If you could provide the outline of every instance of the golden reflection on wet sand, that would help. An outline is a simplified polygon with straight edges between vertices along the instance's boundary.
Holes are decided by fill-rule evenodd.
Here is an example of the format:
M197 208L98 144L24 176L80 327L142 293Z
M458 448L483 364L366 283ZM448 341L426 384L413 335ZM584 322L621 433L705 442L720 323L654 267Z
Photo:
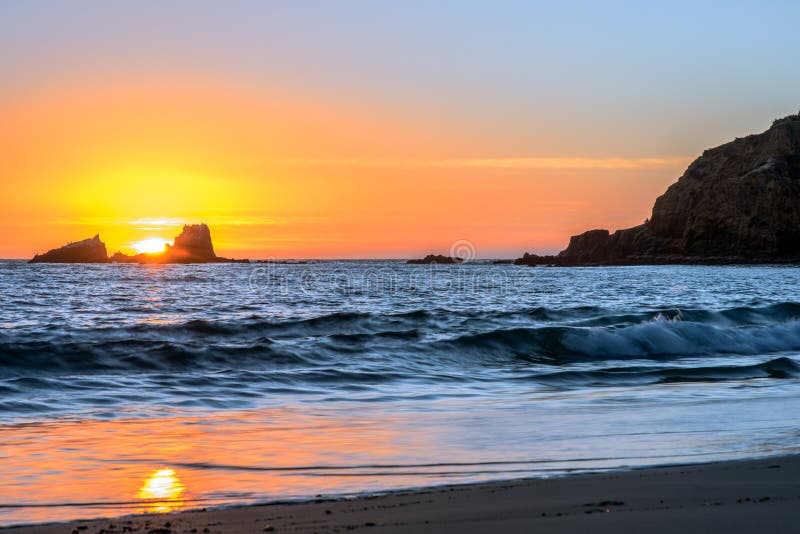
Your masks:
M176 511L182 507L184 503L180 498L185 489L174 469L169 468L157 469L147 478L137 494L138 498L148 501L146 507L140 511L145 512L162 513L165 512Z
M398 463L416 460L413 451L428 449L431 432L405 432L409 422L399 415L384 417L325 412L309 413L303 409L284 407L210 414L184 415L155 414L152 418L65 420L42 423L13 423L0 426L0 525L118 515L139 512L164 512L232 502L249 502L384 488L387 477L354 476L352 471L291 471L269 470L274 467ZM422 485L425 476L393 476L393 486ZM49 505L28 508L2 507L2 503ZM94 504L75 507L80 503Z

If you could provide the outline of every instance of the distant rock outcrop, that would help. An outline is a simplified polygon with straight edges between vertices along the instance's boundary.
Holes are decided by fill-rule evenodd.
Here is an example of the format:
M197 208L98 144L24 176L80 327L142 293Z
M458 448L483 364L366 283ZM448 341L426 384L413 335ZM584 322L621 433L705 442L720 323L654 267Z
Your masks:
M407 261L407 264L459 264L463 262L463 259L457 257L453 257L441 255L435 255L431 254L426 256L422 259L412 259Z
M42 255L37 255L29 262L88 263L96 262L133 263L210 263L245 262L249 260L235 260L216 256L214 251L209 228L205 223L195 225L185 225L181 233L176 237L172 246L166 245L163 252L153 253L141 253L132 256L117 252L110 259L107 255L105 244L99 240L99 236L75 243L71 243L61 248L52 250Z
M568 247L556 256L541 256L526 254L515 263L531 265L545 264L572 265L687 263L751 263L800 261L800 114L779 119L765 132L738 139L706 151L688 167L683 176L655 201L651 218L642 225L610 233L606 230L591 230L571 238Z
M59 248L51 250L43 254L36 254L28 263L88 263L109 262L105 245L100 239L98 234L91 238L76 242L73 242Z
M214 251L209 228L206 224L198 224L194 225L185 225L181 233L175 238L173 246L168 251L175 260L202 261L211 261L220 259L216 255Z

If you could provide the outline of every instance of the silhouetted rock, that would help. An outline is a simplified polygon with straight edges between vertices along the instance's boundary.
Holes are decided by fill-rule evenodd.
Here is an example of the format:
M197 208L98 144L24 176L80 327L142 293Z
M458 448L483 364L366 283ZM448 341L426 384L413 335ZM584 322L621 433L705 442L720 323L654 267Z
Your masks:
M561 264L557 256L549 255L540 255L525 253L522 258L515 259L513 263L516 265L527 265L531 266L542 265L548 265Z
M139 256L144 256L144 254L139 254L132 256L124 254L118 251L112 255L109 259L110 262L117 263L140 263L135 259Z
M86 263L109 262L105 245L100 239L98 234L91 238L76 242L70 243L57 249L53 249L41 255L37 254L28 263Z
M556 265L694 263L741 263L792 262L800 260L800 114L779 119L765 132L738 139L706 151L688 167L683 176L655 201L651 218L642 225L610 233L606 230L592 230L572 237L567 248L556 257ZM536 265L541 257L529 255L516 261L523 264Z
M206 224L197 224L195 225L185 225L182 231L175 239L173 245L166 245L163 252L153 253L142 253L132 256L127 255L117 252L111 258L111 262L124 263L211 263L248 262L248 260L235 260L216 256L214 251L209 228Z
M165 252L175 261L201 262L206 261L214 261L219 259L214 252L209 227L205 224L199 224L195 225L185 225L181 233L175 238L173 246Z
M414 259L406 261L409 264L458 264L463 262L463 259L455 257L456 258L442 255L431 255L424 256L426 257L422 259Z
M44 254L35 256L29 263L47 262L68 263L103 263L107 262L122 263L217 263L240 262L245 263L249 260L236 260L215 256L208 225L202 224L184 226L183 231L177 236L173 246L166 245L163 252L153 253L141 253L132 256L117 252L109 259L104 242L100 241L98 236L78 242L69 244L58 249L54 249Z

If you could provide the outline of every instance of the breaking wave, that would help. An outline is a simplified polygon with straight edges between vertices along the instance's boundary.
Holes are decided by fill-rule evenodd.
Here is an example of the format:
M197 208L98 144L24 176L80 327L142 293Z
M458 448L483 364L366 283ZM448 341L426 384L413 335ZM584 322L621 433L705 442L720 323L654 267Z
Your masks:
M82 373L137 370L307 368L341 366L392 376L399 370L428 371L435 379L441 367L457 359L464 373L503 362L538 364L542 381L551 381L561 375L546 367L573 363L647 359L656 361L690 357L721 357L727 355L766 355L800 350L800 303L788 302L761 307L741 307L719 310L687 309L657 309L636 313L615 313L588 306L556 310L533 308L498 312L454 311L441 308L408 310L389 314L342 312L277 320L255 315L235 320L198 319L172 324L138 324L121 328L86 328L63 332L0 333L0 374L15 376L31 370L59 373ZM649 377L650 367L632 367L577 374L597 383L639 373ZM691 373L682 368L672 379L714 377L714 367ZM779 376L760 363L748 368L765 376ZM793 376L794 368L786 368L784 374ZM785 358L771 361L788 365ZM669 373L654 378L669 380Z

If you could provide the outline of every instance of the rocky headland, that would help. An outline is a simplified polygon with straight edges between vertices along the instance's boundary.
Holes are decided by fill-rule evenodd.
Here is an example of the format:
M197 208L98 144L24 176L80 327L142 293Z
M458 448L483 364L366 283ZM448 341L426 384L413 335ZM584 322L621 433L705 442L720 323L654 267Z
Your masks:
M92 238L66 245L43 254L34 256L29 263L162 263L218 263L245 262L249 260L235 260L217 256L214 251L209 228L206 224L184 225L182 232L175 239L173 245L166 245L164 251L155 253L142 253L134 255L128 255L118 252L109 258L106 251L106 247L97 234Z
M800 113L776 120L766 132L741 138L705 151L665 193L655 200L651 216L644 224L612 233L603 229L590 230L571 238L568 246L557 255L543 256L525 253L515 264L576 266L581 265L770 263L800 262Z

